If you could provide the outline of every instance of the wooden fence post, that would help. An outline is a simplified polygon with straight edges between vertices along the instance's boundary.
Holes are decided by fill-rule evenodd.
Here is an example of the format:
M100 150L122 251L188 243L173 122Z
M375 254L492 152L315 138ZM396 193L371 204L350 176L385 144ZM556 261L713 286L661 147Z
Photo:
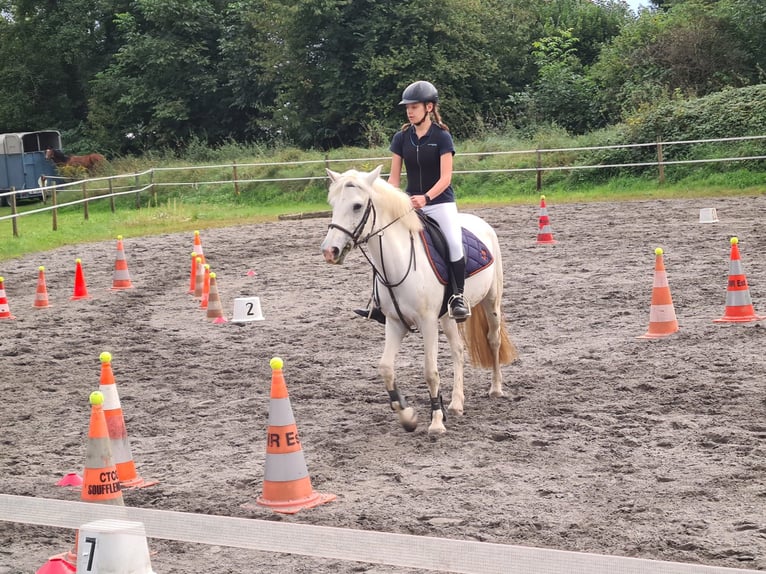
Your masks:
M536 149L536 188L538 192L542 190L542 168L541 153L539 149Z
M82 187L82 192L84 201L83 205L83 209L84 219L87 220L89 219L89 205L87 191L86 183L83 182Z
M115 205L115 198L113 194L113 181L111 177L110 177L108 181L108 185L110 198L110 204L111 212L114 213L116 212Z
M152 170L149 174L149 183L150 189L154 202L155 208L158 207L158 200L156 187L154 186L153 179L154 171Z
M52 210L52 230L56 232L58 227L57 224L57 184L54 184L51 192Z
M19 237L17 219L18 221L17 212L17 207L16 200L15 187L11 187L11 191L14 192L10 197L10 202L11 212L13 216L12 219L12 223L13 237Z
M141 205L140 204L140 195L139 180L139 176L135 174L134 181L134 187L136 190L136 209L140 209Z
M659 183L664 185L665 179L663 159L663 154L662 143L658 141L657 146L657 153L659 176Z
M235 191L235 195L239 197L240 193L238 182L237 165L235 160L233 163L233 179Z

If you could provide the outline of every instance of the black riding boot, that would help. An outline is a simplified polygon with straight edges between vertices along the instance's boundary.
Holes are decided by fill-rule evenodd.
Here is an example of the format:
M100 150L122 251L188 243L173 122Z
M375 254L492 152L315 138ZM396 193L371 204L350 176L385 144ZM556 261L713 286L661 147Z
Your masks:
M451 281L453 294L449 301L450 314L456 322L463 322L472 314L464 299L465 267L466 269L465 256L459 260L450 263L451 269Z
M386 317L378 306L373 305L371 308L359 309L354 309L354 312L358 315L362 317L374 320L382 324L386 324Z

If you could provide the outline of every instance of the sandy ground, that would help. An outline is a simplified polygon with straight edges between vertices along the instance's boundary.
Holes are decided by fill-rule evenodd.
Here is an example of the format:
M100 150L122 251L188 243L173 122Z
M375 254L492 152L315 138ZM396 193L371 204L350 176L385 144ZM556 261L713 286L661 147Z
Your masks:
M0 264L14 321L0 321L0 493L79 500L79 491L55 486L57 479L84 466L90 393L98 387L101 351L110 351L135 462L142 477L161 480L156 487L124 492L125 504L131 506L493 542L761 570L766 570L766 414L763 323L717 324L712 321L724 314L731 236L737 235L755 309L766 314L766 233L762 224L766 197L558 205L548 196L548 209L556 245L536 245L538 207L524 206L473 210L497 228L503 250L505 278L504 311L521 360L504 368L507 398L489 399L489 372L466 368L466 416L447 420L448 433L438 440L429 440L424 423L411 435L399 428L376 370L384 335L381 326L352 316L351 309L367 301L370 273L360 253L351 254L343 267L326 266L318 250L329 220L319 218L203 231L201 237L228 319L235 297L259 296L266 321L215 326L188 292L191 233L124 239L134 289L110 292L116 242L65 248ZM282 356L293 409L314 489L339 495L335 502L288 517L241 507L262 493L272 356ZM389 573L402 571L388 567L150 539L157 574L211 572ZM74 531L0 522L0 573L30 573L73 544ZM662 247L680 332L652 342L635 338L648 330L655 247ZM427 421L428 398L421 376L422 348L417 335L408 336L397 366L400 387ZM46 267L51 308L32 308L39 264ZM75 259L81 258L91 300L72 301ZM452 373L443 337L440 364L448 400ZM720 223L699 224L699 209L716 207Z

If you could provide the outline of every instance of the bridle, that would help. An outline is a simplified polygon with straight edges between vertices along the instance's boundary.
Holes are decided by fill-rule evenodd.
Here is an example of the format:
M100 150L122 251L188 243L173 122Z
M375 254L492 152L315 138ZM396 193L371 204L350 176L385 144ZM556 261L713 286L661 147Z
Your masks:
M404 215L399 216L376 230L377 212L372 200L368 199L364 214L352 232L340 225L331 222L328 226L329 229L337 229L349 237L353 243L353 247L358 247L373 270L374 282L376 281L387 288L396 311L403 324L407 323L403 316L396 298L393 289L401 285L407 278L412 270L416 270L414 239L412 232L409 233L410 245L410 255L407 269L399 281L393 282L389 280L385 269L382 238L384 230L391 226L401 219ZM375 235L379 242L381 265L381 271L377 268L364 247ZM362 237L363 232L372 214L372 220L371 231Z

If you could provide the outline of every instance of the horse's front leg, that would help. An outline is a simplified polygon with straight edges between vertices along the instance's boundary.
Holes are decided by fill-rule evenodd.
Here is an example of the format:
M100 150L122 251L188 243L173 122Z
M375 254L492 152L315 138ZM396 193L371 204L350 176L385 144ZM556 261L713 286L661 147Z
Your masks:
M445 415L442 398L440 390L440 380L437 363L438 345L438 324L436 320L431 321L425 321L419 326L423 337L425 362L424 373L425 378L428 385L431 405L431 421L428 431L429 435L438 435L446 433L445 420Z
M397 320L388 317L386 323L386 334L384 350L379 365L379 372L384 382L385 387L388 393L391 407L397 414L400 423L406 431L413 432L417 427L417 413L413 407L408 406L406 399L396 385L394 371L394 363L402 342L408 331L408 327Z
M450 403L448 407L449 413L456 415L463 415L464 411L464 373L465 345L461 336L456 322L448 317L441 319L442 328L448 340L453 366L453 384Z

